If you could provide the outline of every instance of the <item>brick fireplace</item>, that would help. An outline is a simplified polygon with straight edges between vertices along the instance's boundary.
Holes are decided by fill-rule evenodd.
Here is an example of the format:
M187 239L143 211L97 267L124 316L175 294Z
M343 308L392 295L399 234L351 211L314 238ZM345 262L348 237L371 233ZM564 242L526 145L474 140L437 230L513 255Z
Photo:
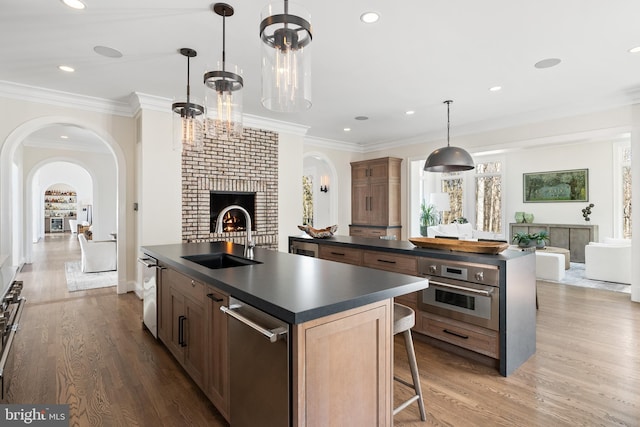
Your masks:
M182 242L195 242L227 240L243 244L247 233L243 231L228 232L219 234L211 232L211 193L255 193L255 215L252 219L255 223L255 231L251 234L257 246L277 250L278 243L278 134L267 130L245 128L241 139L221 140L206 138L203 152L182 152Z

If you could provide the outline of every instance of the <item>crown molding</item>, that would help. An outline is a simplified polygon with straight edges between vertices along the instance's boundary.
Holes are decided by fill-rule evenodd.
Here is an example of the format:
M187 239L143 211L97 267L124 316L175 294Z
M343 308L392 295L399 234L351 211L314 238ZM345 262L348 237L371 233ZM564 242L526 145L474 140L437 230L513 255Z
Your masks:
M35 102L39 103L64 107L71 107L100 113L131 117L132 115L131 109L128 103L120 102L55 90L5 81L0 81L0 96L21 101Z
M314 146L322 148L349 152L362 153L369 151L368 147L366 148L360 144L354 143L335 140L325 139L316 137L306 136L304 141L305 145Z

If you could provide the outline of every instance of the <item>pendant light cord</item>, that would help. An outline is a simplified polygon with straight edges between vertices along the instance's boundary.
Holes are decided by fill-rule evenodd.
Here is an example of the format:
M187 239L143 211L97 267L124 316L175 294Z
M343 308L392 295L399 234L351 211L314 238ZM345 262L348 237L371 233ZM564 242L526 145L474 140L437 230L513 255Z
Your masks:
M223 39L222 60L222 71L226 71L226 66L225 68L226 60L226 10L224 10L223 13Z
M445 101L445 102L447 105L447 147L451 146L450 145L450 104L454 101L450 100Z
M191 111L190 104L190 58L191 57L187 56L187 99L186 104L187 118L190 114L190 109Z

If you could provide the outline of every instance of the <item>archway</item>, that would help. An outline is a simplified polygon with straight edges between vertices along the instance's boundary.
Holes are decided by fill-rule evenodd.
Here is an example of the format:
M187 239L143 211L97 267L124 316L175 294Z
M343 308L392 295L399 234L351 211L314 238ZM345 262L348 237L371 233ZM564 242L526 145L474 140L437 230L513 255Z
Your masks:
M338 212L339 188L338 175L334 165L327 156L319 152L309 152L304 154L303 159L303 172L304 176L312 176L312 188L314 203L314 214L315 220L313 225L317 228L322 228L331 225L337 224ZM346 223L341 226L346 228Z
M115 163L116 191L117 232L119 236L127 236L127 225L125 219L126 193L126 160L122 149L110 134L76 118L63 116L52 116L33 119L18 126L6 139L0 152L0 210L3 214L0 218L0 252L10 254L14 265L19 265L26 261L27 248L31 245L31 232L26 226L23 220L29 213L31 204L23 202L23 197L28 191L31 196L31 186L26 186L21 177L24 172L20 151L22 145L29 135L48 126L57 125L67 125L89 130L97 139L103 143L113 158ZM118 276L117 293L124 293L129 290L126 278L127 266L126 239L118 239L117 245L118 251ZM20 194L20 203L12 204L15 198L14 194Z

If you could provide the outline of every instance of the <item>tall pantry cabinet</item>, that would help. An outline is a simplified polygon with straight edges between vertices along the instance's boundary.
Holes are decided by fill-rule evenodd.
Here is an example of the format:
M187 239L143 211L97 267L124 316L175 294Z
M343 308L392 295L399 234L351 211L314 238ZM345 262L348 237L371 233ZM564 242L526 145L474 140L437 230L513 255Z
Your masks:
M350 226L350 236L356 236L377 238L381 236L395 236L400 239L401 228L400 207L400 187L401 165L402 159L398 158L387 157L351 163L352 180L351 199L352 224Z

